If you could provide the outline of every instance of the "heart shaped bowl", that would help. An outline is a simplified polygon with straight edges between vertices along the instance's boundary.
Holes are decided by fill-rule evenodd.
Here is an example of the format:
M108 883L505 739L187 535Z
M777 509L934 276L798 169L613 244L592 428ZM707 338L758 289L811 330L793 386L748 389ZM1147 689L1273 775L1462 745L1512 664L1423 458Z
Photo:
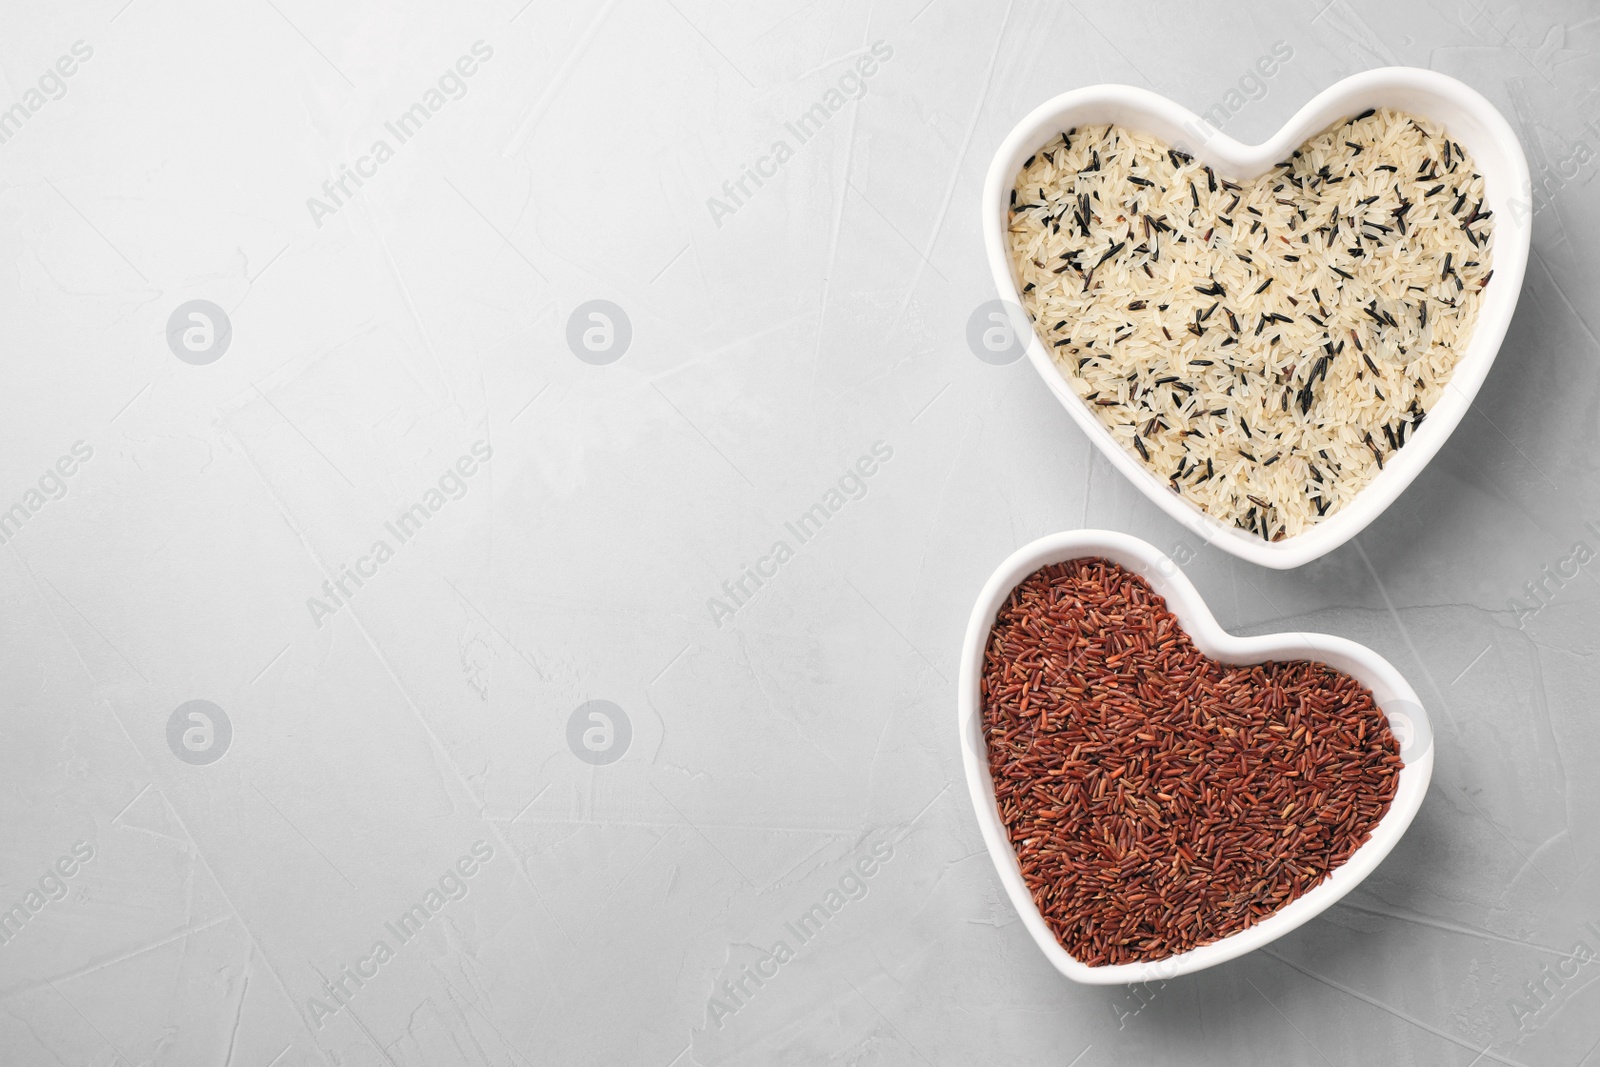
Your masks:
M1309 632L1238 638L1221 629L1198 592L1173 561L1150 544L1126 534L1099 530L1079 530L1050 535L1022 547L1002 563L980 592L965 634L958 689L960 741L970 795L988 850L1012 904L1046 957L1065 977L1086 984L1123 984L1163 980L1219 964L1261 947L1302 925L1343 897L1376 868L1408 828L1428 788L1434 761L1429 720L1413 689L1392 665L1371 649L1343 638ZM980 685L984 654L995 617L1016 586L1043 566L1082 557L1104 557L1142 576L1163 599L1202 654L1221 662L1246 666L1271 660L1316 660L1345 673L1369 688L1400 744L1403 765L1393 802L1364 844L1314 888L1251 927L1189 951L1154 962L1090 967L1071 956L1058 942L1037 907L1023 877L996 800L983 730Z
M1528 258L1532 216L1531 188L1525 155L1511 127L1487 99L1457 80L1423 69L1398 67L1368 71L1340 81L1313 98L1269 142L1249 146L1214 130L1193 113L1155 93L1125 85L1098 85L1068 92L1041 105L1018 124L999 147L988 172L983 195L984 242L997 289L1029 335L1028 357L1057 398L1113 465L1157 505L1204 540L1253 563L1281 570L1298 566L1332 551L1371 523L1425 467L1465 415L1489 371L1514 313ZM1007 240L1009 197L1024 161L1065 128L1115 123L1155 137L1212 165L1219 174L1235 181L1255 178L1334 122L1373 107L1389 107L1429 118L1467 149L1484 178L1485 204L1494 214L1494 280L1485 291L1476 327L1442 396L1411 439L1346 507L1296 536L1272 543L1216 520L1169 487L1118 442L1075 393L1026 319Z

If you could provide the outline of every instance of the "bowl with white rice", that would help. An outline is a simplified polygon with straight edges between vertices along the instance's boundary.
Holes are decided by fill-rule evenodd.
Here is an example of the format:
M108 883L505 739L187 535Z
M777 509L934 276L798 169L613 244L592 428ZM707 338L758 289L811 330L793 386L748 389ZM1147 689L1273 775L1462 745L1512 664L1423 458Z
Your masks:
M1515 134L1489 101L1458 81L1426 70L1388 67L1347 78L1319 94L1263 145L1243 145L1157 93L1126 86L1095 86L1063 94L1033 111L1004 140L991 166L984 191L984 239L996 285L1029 337L1028 357L1067 410L1112 463L1160 507L1207 542L1266 567L1293 568L1331 551L1372 522L1422 470L1471 406L1509 325L1527 262L1532 210L1527 164Z

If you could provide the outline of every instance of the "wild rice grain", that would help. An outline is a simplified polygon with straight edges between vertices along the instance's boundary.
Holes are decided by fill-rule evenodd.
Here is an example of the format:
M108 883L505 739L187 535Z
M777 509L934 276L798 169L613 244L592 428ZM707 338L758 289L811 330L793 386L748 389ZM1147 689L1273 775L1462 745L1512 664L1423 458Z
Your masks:
M1145 438L1140 461L1157 474L1172 470L1200 413L1222 406L1245 416L1280 442L1283 461L1271 468L1230 462L1206 485L1179 485L1182 495L1221 521L1247 528L1248 494L1269 499L1271 525L1291 537L1344 507L1379 471L1379 459L1363 442L1418 404L1433 409L1470 338L1492 266L1493 219L1482 209L1483 183L1470 158L1424 120L1386 109L1363 114L1321 133L1272 171L1248 183L1222 182L1192 158L1119 126L1085 127L1045 147L1017 178L1020 204L1010 214L1011 252L1028 310L1068 382L1080 396L1093 391L1112 401L1094 412L1120 443L1134 453L1135 427L1161 414L1164 432ZM1316 381L1287 379L1285 371L1345 337L1372 360L1334 359ZM1148 383L1176 370L1195 391L1198 407ZM1336 457L1320 493L1313 493L1306 459L1321 449ZM1227 431L1206 441L1200 456L1231 459L1234 442ZM1435 160L1451 159L1451 197L1441 196ZM1218 297L1228 299L1225 330L1208 314ZM1049 220L1072 210L1077 224L1061 230ZM1244 370L1290 390L1238 380ZM1289 312L1314 297L1318 316ZM1477 205L1466 218L1456 213L1468 202ZM1147 238L1130 248L1137 229Z

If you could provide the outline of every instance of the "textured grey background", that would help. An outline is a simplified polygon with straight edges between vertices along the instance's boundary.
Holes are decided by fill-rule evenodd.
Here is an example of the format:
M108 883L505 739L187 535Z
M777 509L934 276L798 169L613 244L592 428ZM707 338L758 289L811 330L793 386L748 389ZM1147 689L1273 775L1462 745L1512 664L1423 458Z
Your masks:
M98 0L87 5L9 5L0 47L0 107L23 103L0 149L0 509L24 505L0 556L5 745L0 746L0 909L24 907L0 948L0 1061L9 1064L1017 1064L1600 1064L1600 783L1597 423L1600 23L1592 4L1361 0L1205 5L804 0L758 6L703 0L330 6L299 0ZM1331 79L1394 62L1462 77L1501 107L1524 141L1539 194L1533 257L1517 318L1477 406L1424 476L1360 539L1298 572L1271 573L1194 544L1098 458L1025 363L992 367L967 350L967 317L994 294L979 244L977 196L992 149L1021 114L1057 91L1106 80L1150 86L1258 141ZM1347 901L1265 951L1158 988L1077 988L1047 966L1000 892L961 782L952 685L965 616L984 577L1019 543L1080 524L1122 528L1178 552L1224 624L1240 632L1319 628L1377 646L1409 675L1439 726L1434 787L1403 843ZM168 317L188 300L211 300L232 318L231 346L209 366L178 360L164 338ZM621 307L633 332L622 359L596 366L568 350L568 318L592 299ZM168 719L188 700L213 701L232 726L222 759L191 764L168 745ZM893 455L806 545L784 531L878 441ZM893 54L804 145L785 130L880 40ZM493 454L403 545L386 529L480 440ZM480 40L493 53L404 145L386 129ZM786 928L886 842L893 855L806 945ZM395 550L337 611L316 620L306 602L383 539ZM782 538L795 551L731 618L708 604ZM706 203L782 138L793 153L730 214ZM306 204L383 137L395 151L329 213ZM444 879L436 914L404 944L388 927ZM1246 77L1278 41L1294 54L1267 80ZM59 482L45 473L78 442L93 454ZM47 75L79 40L93 52L59 83ZM590 699L621 709L606 722L570 717Z

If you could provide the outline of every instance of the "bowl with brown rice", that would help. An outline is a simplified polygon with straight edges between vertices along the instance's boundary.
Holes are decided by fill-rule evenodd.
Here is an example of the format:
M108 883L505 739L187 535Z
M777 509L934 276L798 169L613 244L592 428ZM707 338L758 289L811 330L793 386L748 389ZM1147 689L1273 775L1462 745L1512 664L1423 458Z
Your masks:
M978 597L965 634L958 686L958 727L964 766L976 817L1005 892L1043 954L1067 978L1092 985L1160 981L1216 965L1266 945L1319 915L1367 877L1399 842L1426 795L1434 761L1429 720L1415 691L1394 666L1370 648L1334 635L1294 632L1241 638L1224 631L1178 565L1149 543L1117 531L1081 530L1047 536L1017 550L995 570Z

